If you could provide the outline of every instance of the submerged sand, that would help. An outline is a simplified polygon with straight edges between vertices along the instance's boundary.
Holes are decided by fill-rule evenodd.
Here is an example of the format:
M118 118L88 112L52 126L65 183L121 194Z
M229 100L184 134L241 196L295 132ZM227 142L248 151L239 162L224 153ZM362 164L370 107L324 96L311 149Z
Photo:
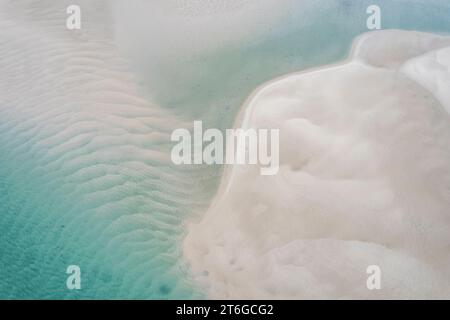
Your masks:
M249 98L238 119L236 127L280 129L280 172L274 176L261 176L258 165L226 167L218 194L200 222L190 225L184 245L184 253L199 281L213 298L450 298L450 117L450 38L429 34L393 30L367 33L356 40L348 60L340 64L286 76L261 87ZM368 290L366 286L366 267L377 264L382 270L382 290Z

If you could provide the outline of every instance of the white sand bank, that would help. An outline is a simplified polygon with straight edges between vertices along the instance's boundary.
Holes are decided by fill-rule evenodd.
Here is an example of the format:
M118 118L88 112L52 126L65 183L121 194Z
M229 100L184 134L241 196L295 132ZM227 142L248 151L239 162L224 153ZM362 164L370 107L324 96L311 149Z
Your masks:
M264 85L253 94L244 107L237 125L243 127L280 129L280 172L275 176L260 176L258 166L231 166L226 169L218 195L200 222L190 225L183 251L199 280L214 298L450 298L450 119L446 110L450 111L450 38L414 32L398 31L381 31L366 34L356 39L350 59L341 64L291 75ZM382 290L369 291L366 287L366 267L375 264L382 269Z

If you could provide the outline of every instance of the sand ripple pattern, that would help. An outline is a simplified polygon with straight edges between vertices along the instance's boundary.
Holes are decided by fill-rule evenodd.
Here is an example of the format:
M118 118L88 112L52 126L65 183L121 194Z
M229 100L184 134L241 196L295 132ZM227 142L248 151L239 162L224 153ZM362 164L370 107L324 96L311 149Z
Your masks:
M192 286L185 281L187 270L179 261L180 253L178 247L183 231L182 222L187 211L197 204L191 198L196 186L190 185L187 172L172 167L168 154L170 133L174 127L184 126L167 111L151 103L140 91L136 80L127 70L127 63L119 57L112 40L112 24L107 6L101 1L82 1L84 13L88 13L81 30L68 31L65 27L67 1L1 1L0 18L0 211L0 298L170 298L195 296ZM71 264L80 265L82 273L82 291L69 291L66 287L66 267Z

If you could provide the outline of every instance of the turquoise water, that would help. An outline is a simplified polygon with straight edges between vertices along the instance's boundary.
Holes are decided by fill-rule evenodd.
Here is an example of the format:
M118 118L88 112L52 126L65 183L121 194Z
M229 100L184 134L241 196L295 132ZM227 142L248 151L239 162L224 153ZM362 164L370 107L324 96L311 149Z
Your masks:
M70 147L63 157L50 157L38 142L55 134L62 129L58 117L52 125L30 128L12 120L11 110L22 101L19 96L17 100L1 101L9 107L0 113L0 298L57 298L70 299L99 298L154 299L201 298L205 294L190 281L189 268L183 262L180 244L185 233L184 221L206 206L216 189L220 174L220 168L199 168L186 170L152 160L147 161L145 170L135 162L141 158L131 152L123 159L125 150L115 147L114 139L107 140L102 147L121 157L101 158L97 145L81 142ZM160 64L158 70L143 70L142 74L157 74L153 80L142 76L142 90L149 93L160 104L184 120L203 119L208 126L223 128L231 127L236 114L246 97L259 85L277 76L315 66L334 62L346 57L354 36L367 31L365 9L374 1L325 1L305 12L300 4L264 36L253 41L222 48L212 53ZM382 28L410 29L450 34L450 4L446 1L377 1L382 10ZM82 290L67 290L65 269L72 264L79 265L82 272ZM144 141L142 149L167 151L171 145L167 142L158 144ZM100 128L88 132L90 138L115 136L109 130ZM177 70L177 81L170 81L174 77L173 70Z

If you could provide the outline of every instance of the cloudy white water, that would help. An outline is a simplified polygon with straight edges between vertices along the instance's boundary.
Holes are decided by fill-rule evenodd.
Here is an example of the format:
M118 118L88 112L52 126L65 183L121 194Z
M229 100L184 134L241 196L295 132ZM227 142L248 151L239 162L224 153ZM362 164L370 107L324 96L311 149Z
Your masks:
M270 97L256 97L240 111L246 125L283 127L282 138L297 143L283 143L280 175L263 179L246 167L227 170L221 182L219 167L176 167L170 162L170 134L174 128L190 127L195 119L220 129L242 124L236 117L247 96L260 84L287 73L344 59L355 36L365 32L368 1L226 0L76 0L0 0L0 247L0 298L182 298L213 297L365 297L364 264L380 264L395 287L385 291L386 297L449 296L443 285L448 281L448 222L449 202L448 69L448 57L447 40L409 34L395 35L369 39L350 64L318 73L291 77L261 90ZM381 1L384 28L414 29L438 33L450 33L448 1L416 1ZM82 30L66 30L66 7L76 2L82 8ZM66 290L66 267L75 264L82 269L82 290ZM382 43L397 45L395 50L383 51ZM408 271L418 286L411 285Z

